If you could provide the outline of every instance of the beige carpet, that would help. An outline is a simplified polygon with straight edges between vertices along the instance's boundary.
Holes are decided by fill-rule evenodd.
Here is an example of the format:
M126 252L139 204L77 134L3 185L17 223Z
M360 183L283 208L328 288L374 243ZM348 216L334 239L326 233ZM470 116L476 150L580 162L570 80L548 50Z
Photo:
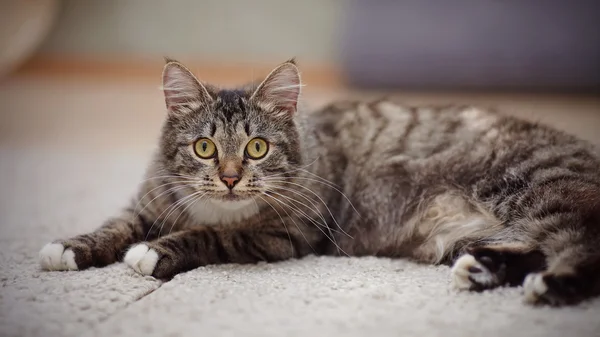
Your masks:
M142 175L160 126L163 104L158 84L117 81L19 79L0 84L0 336L430 336L600 336L600 299L572 308L532 308L521 303L521 289L501 289L480 294L458 293L450 288L447 267L422 266L399 260L368 258L308 258L276 264L210 266L182 274L162 286L158 281L136 275L122 264L79 272L40 272L37 263L37 252L47 241L92 230L129 200ZM472 102L499 107L526 117L546 121L600 144L600 98L531 95L417 94L400 94L410 102ZM309 87L306 97L309 103L320 104L330 97L356 95L349 92L335 92Z

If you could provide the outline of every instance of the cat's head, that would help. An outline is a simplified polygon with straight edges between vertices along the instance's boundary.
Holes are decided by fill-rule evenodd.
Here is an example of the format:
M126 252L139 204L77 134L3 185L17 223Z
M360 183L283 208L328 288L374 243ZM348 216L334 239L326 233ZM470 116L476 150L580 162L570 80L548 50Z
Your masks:
M168 60L163 72L163 87L168 113L163 130L160 147L162 166L168 175L180 176L182 181L207 199L226 202L251 200L266 191L265 183L301 165L300 139L296 118L301 85L299 71L293 59L276 67L259 85L234 90L222 89L201 82L183 65L175 61Z

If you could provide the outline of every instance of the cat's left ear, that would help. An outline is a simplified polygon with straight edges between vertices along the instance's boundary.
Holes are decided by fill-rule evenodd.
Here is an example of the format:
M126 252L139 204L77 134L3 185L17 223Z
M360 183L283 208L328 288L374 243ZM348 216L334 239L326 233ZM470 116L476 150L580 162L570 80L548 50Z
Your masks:
M192 72L180 63L174 60L166 59L166 64L163 70L162 82L166 105L169 113L181 113L199 108L200 106L207 105L213 100L206 88L192 73Z
M294 60L292 59L280 65L272 71L258 87L252 95L250 100L255 102L264 109L273 111L277 113L283 113L288 115L292 115L296 112L301 86L300 74Z

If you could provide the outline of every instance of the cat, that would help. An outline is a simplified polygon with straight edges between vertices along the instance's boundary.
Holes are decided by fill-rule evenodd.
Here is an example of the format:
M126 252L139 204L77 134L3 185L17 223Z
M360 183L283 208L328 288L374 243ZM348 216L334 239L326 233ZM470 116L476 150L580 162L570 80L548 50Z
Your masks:
M138 273L168 280L179 273L210 264L272 262L314 254L406 258L422 263L451 265L451 281L457 289L479 291L500 286L523 286L525 299L532 304L571 305L600 294L600 157L593 145L552 128L472 106L405 106L389 98L368 102L340 101L308 114L299 105L302 83L294 59L280 64L260 84L234 89L218 89L197 79L182 63L168 59L163 71L163 85L167 114L157 151L132 205L91 233L47 244L40 252L41 267L46 270L81 270L92 266L100 267L122 260Z

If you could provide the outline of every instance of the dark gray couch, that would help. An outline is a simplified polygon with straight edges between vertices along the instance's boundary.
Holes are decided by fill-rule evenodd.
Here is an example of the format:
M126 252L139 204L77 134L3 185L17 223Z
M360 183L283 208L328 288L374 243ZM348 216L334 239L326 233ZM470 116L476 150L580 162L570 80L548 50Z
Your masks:
M600 87L600 0L450 0L446 1L412 0L353 0L348 2L343 31L342 61L344 70L351 84L366 87L452 88L525 88L596 89Z

